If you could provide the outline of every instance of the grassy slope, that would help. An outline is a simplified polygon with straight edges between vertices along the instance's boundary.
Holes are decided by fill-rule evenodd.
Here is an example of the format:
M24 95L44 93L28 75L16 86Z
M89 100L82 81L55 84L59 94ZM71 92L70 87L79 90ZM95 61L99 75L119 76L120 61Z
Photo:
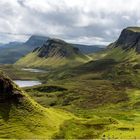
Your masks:
M138 27L128 27L127 29L134 32L140 32L140 28Z
M73 117L67 113L63 112L65 111L50 109L45 109L39 106L35 105L33 106L30 102L30 104L25 103L29 106L28 107L26 106L19 107L11 106L10 109L10 111L8 115L8 120L5 121L1 116L0 119L0 124L1 122L0 129L0 137L3 138L51 138L55 133L59 131L59 127L65 120L70 119ZM5 110L7 110L10 108L2 107L8 104L3 104L3 106L0 106Z
M69 111L73 113L77 116L82 119L78 121L71 120L64 123L61 127L60 132L56 136L56 138L120 138L140 138L139 130L140 128L140 124L139 122L140 118L139 101L140 103L139 74L139 64L140 56L136 54L134 50L128 51L123 51L118 48L104 52L104 53L100 53L101 60L98 54L98 61L94 54L93 56L95 61L92 61L86 64L79 66L75 68L67 69L66 68L51 72L48 77L46 74L46 79L48 80L46 85L38 86L31 89L25 89L37 102L41 104L45 107L52 106L56 108L61 108ZM61 87L67 90L60 91L56 87L60 87ZM50 88L53 84L57 90L55 91ZM42 77L45 79L45 76Z
M68 112L57 109L47 108L49 109L44 108L31 99L26 93L22 91L15 85L11 82L10 84L14 87L14 91L19 93L19 91L21 96L22 94L22 97L18 98L18 101L12 100L16 98L11 98L3 100L0 100L0 138L51 138L55 133L59 131L59 127L67 120L75 117L69 113ZM9 80L5 80L7 79L2 75L4 74L0 74L0 78L3 79L4 77L5 81L5 87ZM2 92L1 90L1 94L3 94Z
M44 76L43 75L43 73L39 73L39 75L38 74L38 73L31 72L22 70L22 69L23 68L12 65L8 65L10 64L6 65L0 65L0 70L4 71L6 74L7 75L13 80L21 79L22 80L38 80L38 76Z
M66 64L73 65L77 65L78 63L80 64L88 61L90 59L86 56L82 55L76 55L72 57L68 58L66 58L58 56L51 57L45 58L46 57L42 58L38 57L36 53L29 53L28 55L22 58L16 62L16 65L20 66L33 67L46 67L46 66L54 68L61 66L68 65Z
M45 107L52 107L56 109L51 110L52 115L58 109L69 111L75 115L67 115L68 112L66 113L62 111L58 112L61 117L64 116L65 120L62 120L63 123L59 122L57 126L60 126L60 129L56 129L57 133L49 133L54 138L132 138L140 138L139 129L140 131L140 109L139 111L140 104L139 73L140 69L139 64L140 56L136 54L134 50L128 51L123 51L118 48L106 51L102 53L91 55L93 57L93 61L87 63L77 67L73 68L69 68L63 67L46 74L38 77L42 80L47 83L40 86L36 86L32 88L25 88L26 92L40 104ZM56 118L54 114L54 119ZM41 134L42 136L45 134Z

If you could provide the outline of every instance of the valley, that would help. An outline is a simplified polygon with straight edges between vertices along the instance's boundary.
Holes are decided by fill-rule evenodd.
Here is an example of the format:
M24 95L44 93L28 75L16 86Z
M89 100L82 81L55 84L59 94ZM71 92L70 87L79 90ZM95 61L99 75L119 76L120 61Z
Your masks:
M130 28L125 28L117 41L108 46L105 50L87 55L82 53L77 49L73 48L73 46L61 40L50 39L42 46L36 49L20 59L15 64L10 64L0 65L0 70L10 77L13 81L17 80L29 82L39 82L38 85L31 85L28 83L20 88L17 86L8 78L8 82L6 77L1 73L0 82L2 81L1 85L8 84L8 87L3 86L0 91L6 96L0 103L1 116L0 119L2 125L0 125L0 138L43 138L66 139L95 139L99 138L106 139L140 139L139 129L140 130L140 69L140 56L138 50L139 35L136 41L134 37L137 33L135 29L131 34L133 46L129 43L130 46L126 45L128 39L121 41L125 33L125 38L130 37L129 32ZM10 99L10 104L6 105L9 101ZM20 126L20 132L18 130Z
M31 140L99 140L140 140L140 7L140 0L55 0L0 0L0 140Z

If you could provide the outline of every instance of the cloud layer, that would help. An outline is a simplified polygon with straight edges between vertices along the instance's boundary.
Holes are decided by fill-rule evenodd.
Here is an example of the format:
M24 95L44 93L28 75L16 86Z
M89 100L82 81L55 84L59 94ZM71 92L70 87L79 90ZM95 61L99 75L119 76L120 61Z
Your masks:
M91 44L107 44L117 39L122 29L128 26L140 26L140 10L139 6L140 4L140 0L96 0L0 0L0 42L6 42L15 40L20 41L27 39L31 34L45 35L47 36L65 39L70 42L78 43Z

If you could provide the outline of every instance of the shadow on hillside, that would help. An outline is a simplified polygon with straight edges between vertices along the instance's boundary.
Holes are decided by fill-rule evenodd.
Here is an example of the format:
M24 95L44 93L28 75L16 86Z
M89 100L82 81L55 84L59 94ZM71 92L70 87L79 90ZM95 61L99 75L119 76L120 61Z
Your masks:
M6 101L8 102L1 102L0 105L0 115L4 121L8 121L9 119L9 114L12 106L12 102L10 101Z
M20 103L20 98L24 97L17 91L16 91L8 98L6 98L0 99L0 115L4 121L8 121L9 120L10 112L12 108L13 107L17 107Z

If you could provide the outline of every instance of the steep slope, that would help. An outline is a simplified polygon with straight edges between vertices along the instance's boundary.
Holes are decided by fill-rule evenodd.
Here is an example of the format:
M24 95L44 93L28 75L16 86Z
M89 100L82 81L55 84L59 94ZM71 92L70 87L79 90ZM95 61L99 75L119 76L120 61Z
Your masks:
M56 39L50 39L40 47L35 49L32 53L30 53L26 56L22 58L18 61L17 60L16 65L31 67L43 67L47 66L54 67L63 66L67 64L72 65L79 63L85 62L88 61L89 58L84 55L80 52L78 48L73 47L72 45L67 43L62 40Z
M120 36L116 42L110 45L110 47L119 47L126 50L127 48L127 50L130 49L135 49L136 51L136 52L140 53L140 27L129 27L127 28L122 31Z
M8 64L16 62L19 58L25 55L30 52L37 47L41 46L48 38L49 37L39 36L34 35L32 36L24 43L14 42L3 45L0 49L0 64Z
M30 98L25 92L20 89L7 77L1 72L0 73L0 138L31 138L51 138L55 133L59 131L59 127L64 121L69 119L73 117L70 114L60 110L54 109L46 109L42 107Z

